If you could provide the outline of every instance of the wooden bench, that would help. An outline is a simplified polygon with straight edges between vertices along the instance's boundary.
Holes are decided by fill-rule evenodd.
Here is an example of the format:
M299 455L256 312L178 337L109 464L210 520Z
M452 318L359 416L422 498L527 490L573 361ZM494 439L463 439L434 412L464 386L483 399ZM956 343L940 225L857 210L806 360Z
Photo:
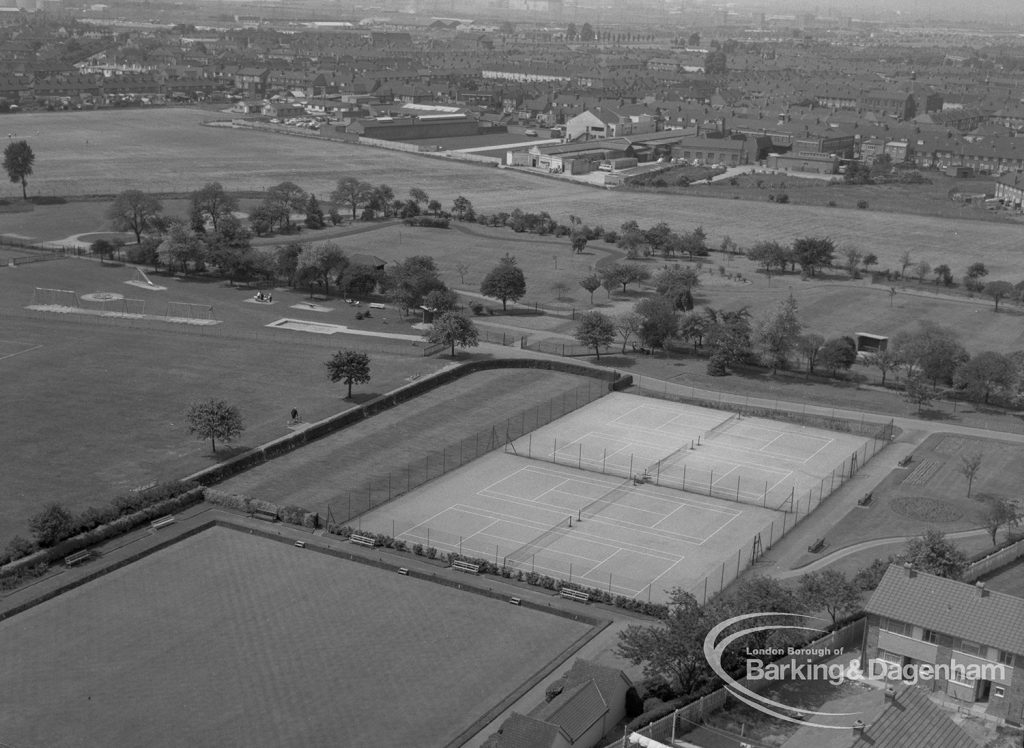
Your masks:
M522 603L521 598L517 597L512 597L509 599L509 603L516 606L521 606Z
M820 538L808 547L808 552L813 553L817 553L824 549L825 545L825 542L823 538Z
M589 593L583 591L565 587L560 590L561 597L578 602L587 603L589 602Z
M873 496L871 492L868 492L861 497L858 501L858 506L868 506L872 501Z
M452 561L452 568L455 570L472 574L478 574L480 569L480 565L461 560Z
M296 548L305 548L305 541L300 540L296 540L294 544Z
M898 467L905 467L912 463L912 455L907 455L898 461Z
M371 303L370 302L369 307L373 309L378 309L382 310L387 308L385 305L381 303Z
M176 521L174 515L167 515L151 521L150 526L151 530L158 530L172 524Z
M350 542L371 548L376 546L376 538L369 536L354 533L349 537Z
M84 549L65 557L64 561L66 566L70 567L82 562L89 560L93 556L93 552L89 549Z
M266 521L273 522L277 522L277 513L266 510L257 509L252 512L252 517Z

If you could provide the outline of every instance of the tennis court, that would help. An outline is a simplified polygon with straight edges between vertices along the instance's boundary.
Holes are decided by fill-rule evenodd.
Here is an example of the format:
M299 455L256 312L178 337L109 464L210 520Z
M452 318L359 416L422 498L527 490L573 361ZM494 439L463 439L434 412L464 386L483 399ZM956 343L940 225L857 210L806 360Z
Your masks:
M678 586L690 589L721 567L749 566L755 535L765 549L783 530L783 513L705 497L622 478L496 452L483 457L359 518L359 529L389 534L408 542L489 560L526 572L532 571L630 597L663 601L667 589Z
M621 393L613 393L519 439L507 448L510 452L596 472L626 477L638 475L651 484L769 508L806 513L870 457L875 448L870 438L760 418L741 418L735 413Z

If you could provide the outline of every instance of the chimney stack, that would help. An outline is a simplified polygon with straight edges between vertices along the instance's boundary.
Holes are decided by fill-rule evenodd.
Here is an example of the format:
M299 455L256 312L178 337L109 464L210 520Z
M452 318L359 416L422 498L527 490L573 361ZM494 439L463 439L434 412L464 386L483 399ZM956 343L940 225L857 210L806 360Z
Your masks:
M978 581L976 585L979 597L988 597L988 591L984 582Z
M891 686L887 686L884 692L884 702L887 704L896 704L896 692L895 688Z
M862 736L865 730L865 724L862 720L858 719L853 724L852 728L852 732L853 736L858 737Z
M907 562L903 564L907 578L913 578L916 576L916 572L914 568L912 563Z

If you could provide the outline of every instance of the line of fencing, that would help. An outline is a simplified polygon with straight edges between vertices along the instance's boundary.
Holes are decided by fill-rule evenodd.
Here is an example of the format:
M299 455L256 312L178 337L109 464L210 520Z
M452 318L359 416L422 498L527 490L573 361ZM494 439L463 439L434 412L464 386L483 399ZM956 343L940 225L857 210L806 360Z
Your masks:
M671 745L695 728L704 724L709 716L725 706L731 692L724 686L635 731L639 735ZM801 648L810 652L831 653L839 651L848 652L859 647L863 638L867 618L860 618L826 635L807 644ZM769 686L783 686L784 682L771 680L766 678L750 680L745 678L736 680L739 684L758 694ZM606 748L629 748L629 733L624 733L623 737L609 744ZM808 657L807 662L818 662L830 656L822 654Z
M961 578L964 582L973 582L991 572L1002 568L1012 563L1018 559L1024 557L1024 538L991 554L969 565Z
M508 442L549 423L607 394L612 386L607 381L589 380L586 384L575 387L541 404L522 410L475 433L435 449L421 459L412 462L400 469L372 477L333 498L327 505L328 520L338 524L349 523L360 516L425 483L460 467L486 453L502 447Z
M567 357L595 357L595 348L581 345L577 343L544 339L532 341L527 337L522 337L521 344L522 349ZM612 346L599 346L600 355L613 355L621 352L621 350Z

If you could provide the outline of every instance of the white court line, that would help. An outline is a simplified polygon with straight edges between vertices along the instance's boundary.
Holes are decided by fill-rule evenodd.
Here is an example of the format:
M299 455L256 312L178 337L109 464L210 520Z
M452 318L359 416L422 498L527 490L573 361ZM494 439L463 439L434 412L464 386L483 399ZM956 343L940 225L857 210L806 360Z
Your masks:
M651 581L647 587L653 587L654 583L656 582L670 572L684 560L684 557L680 557L677 561L670 566L663 572L653 579ZM642 591L642 587L640 591Z
M728 520L708 535L700 544L702 546L713 538L717 534L737 517L733 517Z
M2 356L0 356L0 360L5 360L5 359L17 356L37 350L43 347L42 345L35 345L33 347L13 353ZM0 341L1 342L9 342L7 341Z
M474 537L483 533L491 527L501 521L497 519L493 519L491 523L469 536L463 537L462 542L470 540Z
M829 447L836 441L832 438L829 438L825 444L820 448L803 460L805 464L817 456L820 452Z

